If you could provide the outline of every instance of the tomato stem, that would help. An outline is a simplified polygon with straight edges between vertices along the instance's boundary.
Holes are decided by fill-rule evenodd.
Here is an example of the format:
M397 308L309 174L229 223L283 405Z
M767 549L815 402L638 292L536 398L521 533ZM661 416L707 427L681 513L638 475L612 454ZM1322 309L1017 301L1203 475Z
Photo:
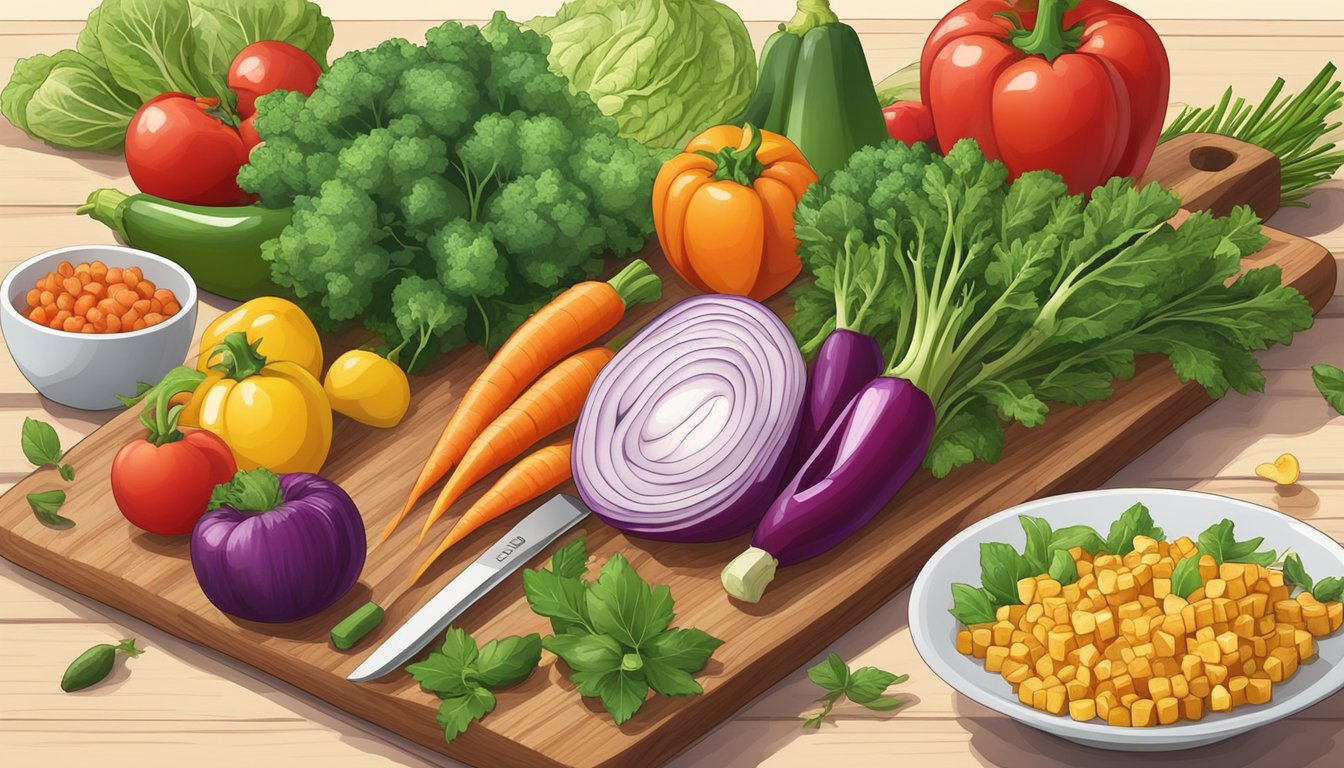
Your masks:
M157 447L182 439L183 435L177 427L179 416L185 405L171 403L174 397L183 393L194 392L205 379L205 374L193 368L180 366L169 371L159 383L145 394L144 406L138 419L148 432L146 440Z
M228 334L221 343L212 350L211 355L220 355L220 361L214 365L210 366L212 370L220 371L228 378L239 381L260 373L267 363L267 358L259 353L258 349L261 339L249 343L246 333L239 331Z
M1065 14L1077 6L1080 0L1039 0L1034 28L1028 30L1023 28L1016 14L1008 12L997 14L1010 19L1015 27L1009 36L1012 44L1027 55L1041 55L1048 61L1052 61L1060 55L1074 51L1081 45L1082 25L1078 24L1065 29L1063 22Z
M743 127L744 133L749 133L751 138L747 145L740 149L726 146L713 153L701 149L695 153L711 159L715 162L716 167L713 177L717 181L730 180L743 186L750 186L763 170L764 166L755 156L762 143L762 133L748 122Z

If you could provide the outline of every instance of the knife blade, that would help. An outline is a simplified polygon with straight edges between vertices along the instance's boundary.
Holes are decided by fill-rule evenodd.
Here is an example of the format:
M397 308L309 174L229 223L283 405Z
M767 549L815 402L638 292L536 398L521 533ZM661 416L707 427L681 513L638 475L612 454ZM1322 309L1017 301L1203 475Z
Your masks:
M397 669L414 656L444 630L469 607L532 557L586 517L590 512L579 499L558 493L526 517L443 588L378 647L346 678L352 682L365 682L379 678Z

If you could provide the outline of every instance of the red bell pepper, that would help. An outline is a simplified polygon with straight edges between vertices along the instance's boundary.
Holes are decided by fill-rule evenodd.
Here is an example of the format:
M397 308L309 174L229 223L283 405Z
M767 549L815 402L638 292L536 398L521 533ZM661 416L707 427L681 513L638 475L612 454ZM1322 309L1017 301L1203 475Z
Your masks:
M921 58L923 100L932 111L938 143L945 153L961 138L974 138L986 156L1003 161L1013 175L1046 168L1062 175L1072 193L1088 192L1112 176L1139 177L1148 165L1160 133L1169 95L1169 62L1159 37L1141 17L1108 0L967 0L943 18L927 39Z

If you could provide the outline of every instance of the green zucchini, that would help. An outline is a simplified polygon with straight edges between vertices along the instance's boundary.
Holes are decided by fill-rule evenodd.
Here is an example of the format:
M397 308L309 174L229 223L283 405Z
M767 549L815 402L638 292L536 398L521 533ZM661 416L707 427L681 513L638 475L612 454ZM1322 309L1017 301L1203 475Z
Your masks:
M864 146L875 146L889 137L859 38L853 28L840 22L825 0L799 0L797 15L767 40L762 52L757 86L740 121L785 135L796 144L820 177L843 166L852 153Z
M243 301L280 291L271 280L269 264L262 259L262 244L278 236L291 221L292 209L274 209L257 206L208 207L179 203L144 194L127 195L117 189L94 190L75 213L88 215L112 229L129 246L157 254L182 266L192 277L200 289L234 300Z

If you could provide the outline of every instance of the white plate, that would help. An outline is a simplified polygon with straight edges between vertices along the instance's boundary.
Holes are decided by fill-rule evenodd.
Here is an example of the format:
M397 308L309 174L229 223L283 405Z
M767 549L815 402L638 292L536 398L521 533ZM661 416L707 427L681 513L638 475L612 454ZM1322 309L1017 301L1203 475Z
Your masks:
M979 543L1007 542L1021 551L1026 538L1018 520L1020 513L1040 517L1056 528L1079 524L1091 525L1105 536L1111 522L1134 503L1143 502L1170 541L1183 535L1193 539L1207 527L1225 518L1233 520L1238 541L1263 535L1265 544L1280 553L1290 548L1299 554L1308 573L1315 578L1344 575L1344 548L1312 526L1275 511L1240 500L1196 492L1156 489L1113 489L1056 496L1031 502L1000 512L964 530L942 547L925 565L914 584L909 609L909 625L916 648L926 664L950 686L975 701L1024 724L1080 744L1112 750L1151 751L1186 749L1213 743L1287 717L1322 700L1344 686L1344 630L1317 640L1317 657L1303 664L1287 682L1274 684L1270 703L1241 706L1228 713L1207 714L1201 721L1142 728L1110 726L1099 720L1078 723L1066 715L1057 716L1022 705L1001 675L984 670L983 661L957 652L954 641L960 625L948 612L952 605L950 586L954 581L980 585Z

